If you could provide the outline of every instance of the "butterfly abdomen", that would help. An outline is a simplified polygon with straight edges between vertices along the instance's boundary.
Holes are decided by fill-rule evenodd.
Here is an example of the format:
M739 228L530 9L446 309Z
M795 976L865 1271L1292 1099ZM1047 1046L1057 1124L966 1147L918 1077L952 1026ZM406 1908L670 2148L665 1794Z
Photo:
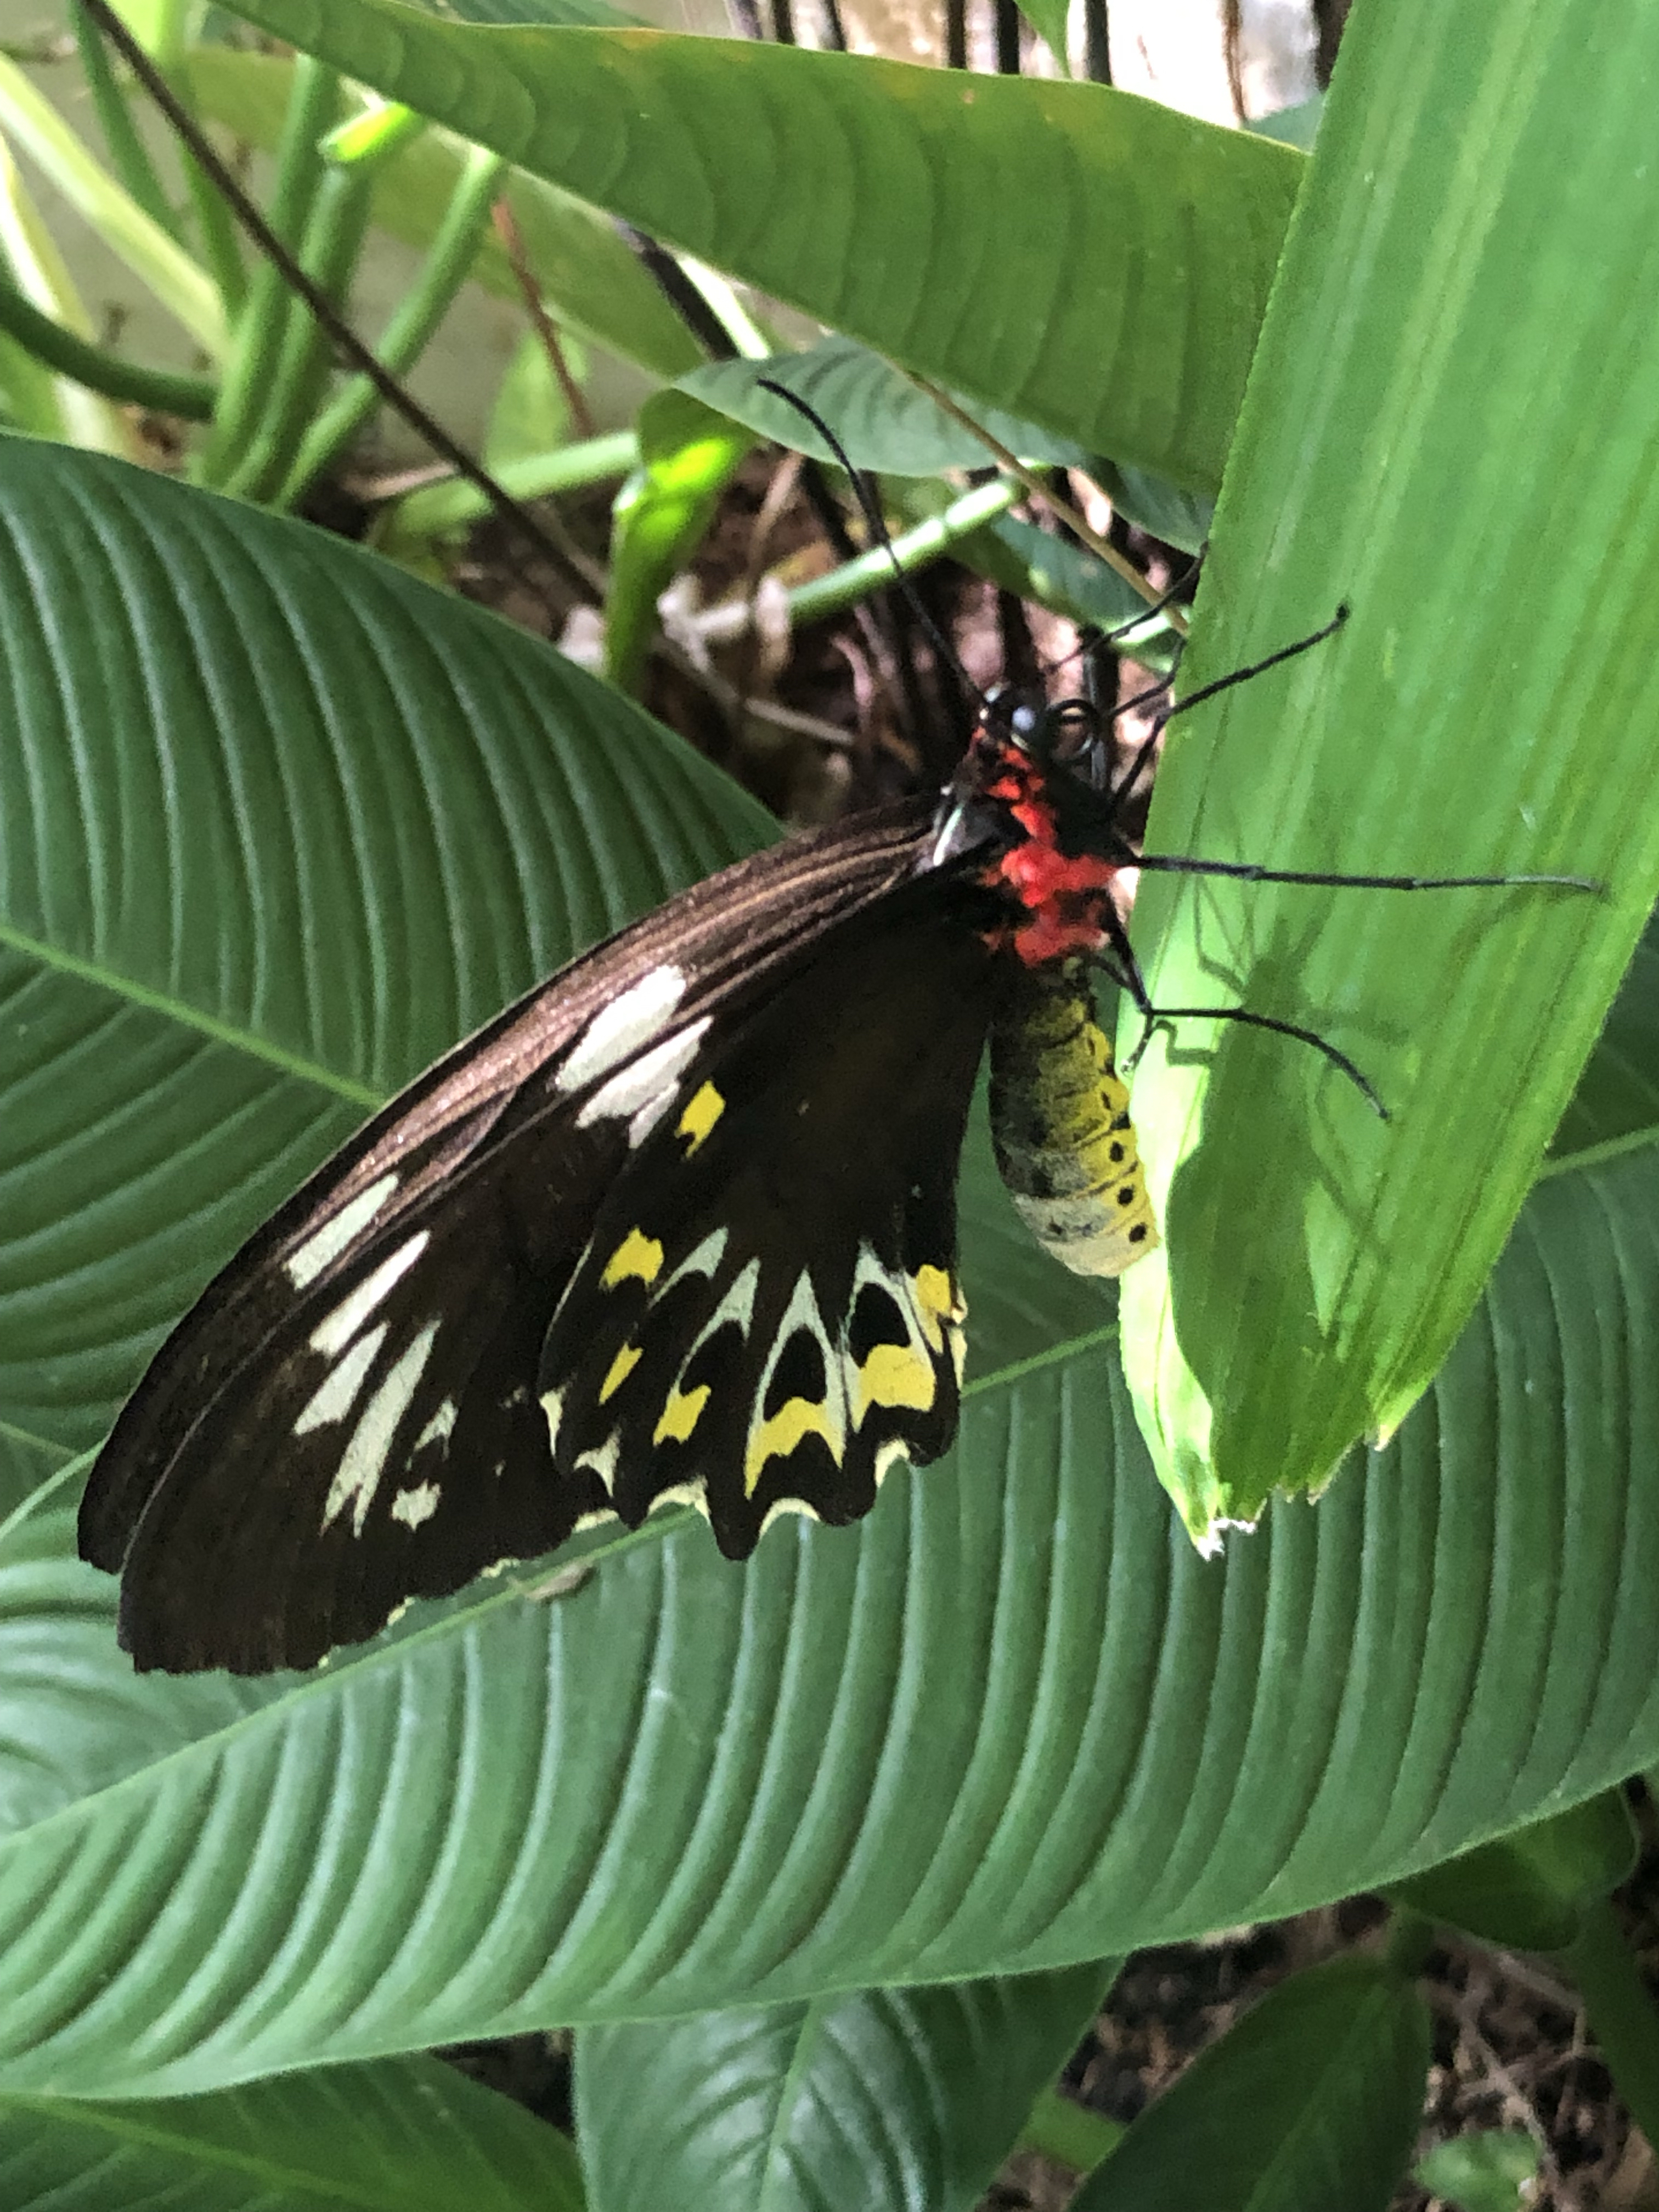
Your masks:
M1090 1275L1117 1275L1158 1245L1158 1232L1128 1112L1128 1092L1115 1071L1111 1046L1098 1022L1086 965L1079 958L1024 969L1014 981L990 1032L990 1100L993 1139L999 1167L1019 1213L1042 1245L1072 1271Z

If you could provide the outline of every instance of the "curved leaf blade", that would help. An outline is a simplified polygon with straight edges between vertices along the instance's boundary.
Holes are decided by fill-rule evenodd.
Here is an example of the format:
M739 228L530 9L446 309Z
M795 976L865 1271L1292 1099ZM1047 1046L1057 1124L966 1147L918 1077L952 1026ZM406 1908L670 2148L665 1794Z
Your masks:
M1304 157L1094 85L962 75L859 57L650 32L495 30L430 22L390 0L238 0L233 11L520 164L964 393L1202 491L1216 486Z
M1659 374L1640 306L1655 278L1659 192L1641 86L1659 63L1659 20L1624 23L1611 72L1590 0L1486 0L1453 21L1428 0L1358 14L1288 248L1206 569L1197 680L1306 635L1351 601L1347 628L1303 659L1237 688L1172 732L1148 836L1153 850L1345 874L1568 872L1607 882L1607 898L1533 890L1407 894L1159 878L1136 916L1154 1000L1167 1007L1237 1006L1313 1028L1360 1064L1389 1108L1386 1124L1340 1073L1304 1046L1231 1024L1180 1024L1158 1037L1139 1072L1135 1105L1168 1248L1125 1282L1126 1355L1161 1471L1200 1536L1217 1516L1251 1518L1274 1487L1318 1487L1358 1435L1390 1432L1446 1354L1514 1220L1659 889L1659 813L1629 799L1644 787L1659 699L1659 618L1646 580L1659 555ZM1591 112L1595 161L1579 159Z
M566 2137L509 2100L432 2059L409 2058L296 2074L206 2097L125 2104L0 2096L0 2198L12 2212L106 2212L115 2205L188 2206L190 2212L338 2212L343 2205L362 2212L581 2212L584 2202L574 2152Z
M593 2212L655 2212L665 2202L696 2212L741 2203L774 2212L808 2212L830 2204L971 2212L1024 2125L1035 2098L1071 2055L1110 1984L1116 1966L1093 1963L1057 1973L917 1990L866 1991L759 2012L722 2012L659 2026L627 2025L587 2030L577 2041L575 2104ZM649 2106L641 2110L641 2082L653 2085Z

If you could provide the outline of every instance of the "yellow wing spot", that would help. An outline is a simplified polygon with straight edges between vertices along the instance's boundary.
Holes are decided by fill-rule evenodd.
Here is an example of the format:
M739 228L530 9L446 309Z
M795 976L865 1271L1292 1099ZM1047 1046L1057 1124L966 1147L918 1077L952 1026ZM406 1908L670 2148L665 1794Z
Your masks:
M933 1364L909 1347L882 1343L874 1346L857 1371L859 1391L859 1419L872 1404L926 1410L933 1405L938 1386Z
M841 1464L842 1450L832 1428L827 1404L796 1397L787 1401L778 1412L759 1424L751 1436L744 1470L746 1494L753 1495L769 1458L788 1458L806 1437L815 1434L823 1437L837 1465Z
M687 1393L677 1389L671 1393L653 1432L653 1443L660 1444L666 1441L684 1442L690 1439L710 1395L710 1387L701 1383Z
M948 1270L924 1264L911 1279L920 1310L920 1317L924 1334L932 1351L941 1350L945 1340L939 1324L941 1319L953 1324L962 1321L965 1310Z
M599 1403L605 1404L614 1395L641 1358L642 1353L641 1348L626 1343L616 1355L599 1393Z
M687 1158L694 1153L711 1132L724 1110L726 1101L712 1082L705 1081L685 1108L677 1126L677 1133L688 1139Z
M601 1285L610 1290L628 1279L636 1278L648 1285L655 1280L663 1263L664 1248L660 1243L646 1236L637 1226L633 1228L611 1255L600 1275Z

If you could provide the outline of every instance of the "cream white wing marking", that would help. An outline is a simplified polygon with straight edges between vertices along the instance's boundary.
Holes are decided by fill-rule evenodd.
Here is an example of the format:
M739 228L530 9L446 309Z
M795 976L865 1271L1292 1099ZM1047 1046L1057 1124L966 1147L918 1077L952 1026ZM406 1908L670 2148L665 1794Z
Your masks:
M296 1419L293 1432L296 1437L344 1419L355 1403L361 1387L386 1334L386 1324L381 1324L352 1347L327 1376Z
M441 1498L440 1486L431 1481L395 1492L389 1510L391 1517L413 1531L421 1526L436 1512Z
M591 1469L598 1477L608 1494L613 1491L620 1447L620 1434L614 1430L603 1445L580 1455L575 1462L576 1468Z
M368 1401L343 1451L325 1504L323 1525L325 1529L350 1505L354 1535L361 1535L385 1467L397 1425L409 1407L428 1361L440 1323L434 1320L411 1340Z
M398 1187L398 1177L394 1172L380 1176L328 1219L283 1263L295 1289L306 1289L368 1227Z
M413 1451L417 1453L434 1443L446 1443L454 1428L458 1409L454 1399L446 1399L440 1405L416 1440Z
M653 1304L689 1276L698 1275L712 1278L717 1272L729 1239L729 1231L720 1226L702 1240L688 1256L673 1270L652 1300ZM750 1302L752 1310L752 1296Z
M548 1426L550 1453L556 1450L558 1433L562 1414L564 1393L561 1390L552 1389L543 1395L540 1401Z
M556 1077L556 1089L567 1095L586 1087L629 1060L660 1032L684 996L689 981L684 972L671 964L652 969L594 1015L572 1048Z
M403 1243L368 1276L319 1325L308 1339L312 1350L332 1360L349 1345L364 1322L396 1283L411 1267L431 1241L431 1231L422 1231Z
M674 1103L681 1079L710 1023L706 1016L670 1036L611 1076L586 1102L576 1116L576 1127L586 1127L605 1120L628 1120L629 1148L636 1148Z

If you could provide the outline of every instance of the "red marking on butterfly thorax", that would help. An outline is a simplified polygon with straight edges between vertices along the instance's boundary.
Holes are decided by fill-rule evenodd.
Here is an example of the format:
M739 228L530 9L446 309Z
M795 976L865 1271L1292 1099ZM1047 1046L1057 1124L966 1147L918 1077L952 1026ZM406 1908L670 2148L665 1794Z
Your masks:
M1043 767L1013 744L997 745L982 787L985 797L999 802L1025 836L986 865L981 880L1006 898L1012 892L1018 915L987 936L995 949L1010 949L1030 967L1098 950L1108 939L1101 918L1121 863L1091 853L1066 854L1060 848L1057 819Z

